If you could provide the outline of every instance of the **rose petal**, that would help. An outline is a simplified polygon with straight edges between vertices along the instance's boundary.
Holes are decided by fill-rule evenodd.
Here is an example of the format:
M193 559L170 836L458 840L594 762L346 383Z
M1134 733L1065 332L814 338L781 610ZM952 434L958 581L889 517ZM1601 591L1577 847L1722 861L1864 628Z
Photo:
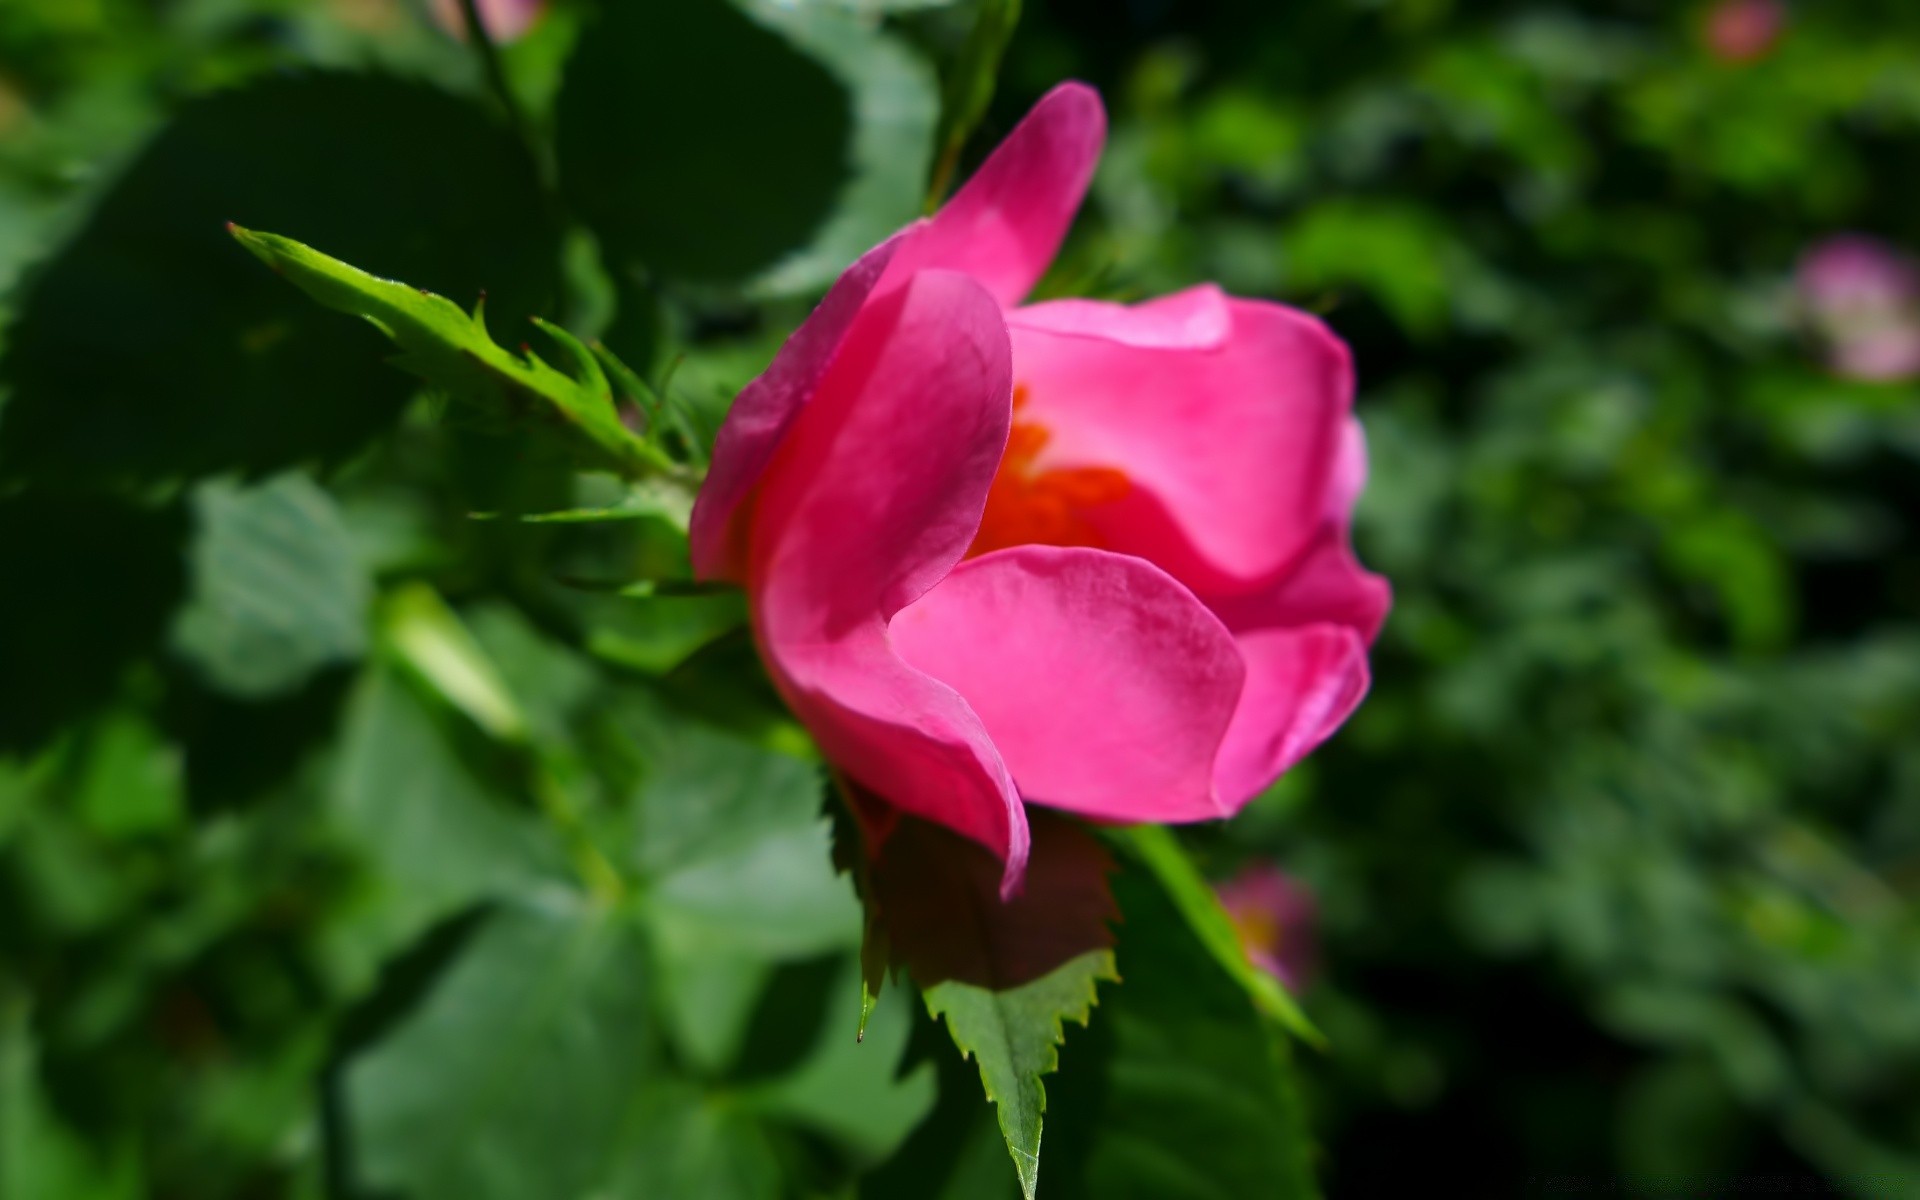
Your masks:
M1020 546L961 564L945 581L896 616L889 633L903 659L955 688L981 717L1026 800L1103 819L1126 821L1177 821L1213 818L1225 813L1213 786L1213 764L1239 697L1244 669L1228 631L1184 586L1142 559L1079 547Z
M1209 596L1203 597L1228 628L1237 634L1262 629L1285 629L1317 624L1343 625L1354 630L1369 645L1377 635L1391 603L1390 587L1384 579L1364 569L1353 555L1344 525L1324 524L1312 545L1285 577L1262 592L1235 596Z
M1082 83L1065 83L1046 94L968 181L914 237L893 266L897 278L927 267L961 270L977 278L1004 306L1018 304L1048 267L1083 199L1104 144L1107 120L1097 92Z
M1302 628L1265 629L1237 634L1235 639L1246 664L1247 684L1221 749L1215 771L1218 791L1229 812L1237 810L1332 734L1362 700L1369 684L1366 643L1354 628L1337 625L1315 625Z
M1009 314L1009 325L1047 333L1094 337L1140 348L1175 349L1215 349L1227 340L1232 330L1232 316L1227 296L1216 285L1206 284L1130 306L1076 299L1057 300L1024 306Z
M769 367L738 395L718 433L708 475L695 502L690 523L691 556L696 574L702 579L744 580L744 524L738 519L742 505L757 484L797 413L817 388L855 320L908 233L896 235L865 254L841 275L820 303L782 347Z
M1305 550L1321 526L1351 399L1353 375L1346 347L1316 318L1278 304L1228 299L1233 328L1227 341L1209 350L1139 345L1140 317L1118 306L1083 306L1080 330L1071 335L1040 329L1013 318L1014 357L1026 400L1021 419L1043 426L1049 437L1034 469L1113 468L1126 474L1134 487L1126 498L1085 513L1107 548L1148 558L1197 590L1216 593L1248 592L1277 577ZM1114 332L1100 337L1087 315L1104 308Z
M1017 881L1028 849L1024 815L1010 777L979 719L952 689L903 662L886 641L885 621L944 577L971 540L1008 433L1010 414L1010 350L998 306L975 282L957 273L929 270L874 298L854 317L811 397L793 416L754 499L747 577L758 639L775 681L833 762L889 802L987 844L1007 865L1007 886Z

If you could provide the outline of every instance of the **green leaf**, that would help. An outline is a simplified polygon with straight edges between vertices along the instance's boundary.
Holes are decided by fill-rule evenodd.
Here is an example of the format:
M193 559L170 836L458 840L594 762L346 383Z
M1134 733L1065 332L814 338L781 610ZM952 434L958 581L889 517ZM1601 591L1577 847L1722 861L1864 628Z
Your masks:
M1070 819L1039 811L1030 813L1030 859L1022 889L1010 900L1000 897L1002 866L993 853L941 827L900 813L851 788L846 794L869 849L856 857L844 833L836 857L854 873L869 912L861 1015L863 1027L879 981L873 968L879 955L912 974L934 1016L943 1017L957 1046L975 1059L1026 1196L1033 1196L1046 1100L1040 1077L1054 1070L1065 1020L1087 1023L1099 979L1114 980L1110 921L1116 916L1106 878L1113 865L1096 839Z
M743 627L748 621L744 594L734 591L711 594L592 597L581 601L580 610L589 623L587 648L606 661L649 674L662 675L678 667L700 649L725 634Z
M1245 1196L1308 1200L1318 1195L1309 1164L1309 1140L1286 1040L1207 946L1197 939L1172 890L1151 872L1129 867L1113 883L1125 920L1119 961L1128 981L1105 999L1100 1021L1074 1046L1072 1069L1063 1072L1052 1090L1049 1172L1052 1199L1227 1200Z
M748 1088L744 1099L754 1110L798 1124L842 1147L860 1168L873 1165L893 1152L932 1110L936 1099L934 1064L925 1061L904 1075L898 1072L913 1030L905 994L893 992L872 1037L857 1041L849 1035L842 1015L861 987L859 964L849 955L832 982L829 1001L810 1054L793 1071L773 1081ZM784 996L774 996L783 1018L791 1021L791 1009Z
M986 112L996 87L1000 62L1018 24L1021 11L1021 0L979 0L975 21L942 90L939 130L936 142L940 150L927 187L926 206L930 212L944 199L965 143Z
M304 475L290 474L249 488L222 481L200 485L192 499L198 527L188 553L194 581L189 602L175 619L172 644L214 687L243 698L262 698L293 690L324 667L358 658L364 650L371 585L352 540L331 498Z
M758 18L779 31L831 72L850 97L854 124L848 155L849 175L833 202L831 215L808 243L780 260L751 283L753 290L767 294L790 294L811 291L831 282L847 265L916 216L926 171L932 157L939 106L937 82L923 58L903 43L853 15L822 6L783 6L761 0L752 8Z
M74 746L80 765L73 797L73 807L88 830L110 839L135 837L169 831L180 824L185 814L183 757L179 748L165 741L145 720L125 711L110 712L83 732Z
M925 989L924 995L930 1014L944 1018L957 1046L977 1061L987 1098L995 1103L1001 1131L1013 1158L1025 1197L1034 1200L1047 1093L1040 1077L1055 1071L1066 1019L1086 1026L1095 1003L1098 980L1117 981L1112 951L1091 951L1073 959L1037 980L1015 987L995 990L954 980Z
M100 497L30 493L0 498L0 563L5 563L5 582L0 591L0 701L0 751L35 748L66 723L97 708L112 697L131 663L159 645L185 584L181 547L186 539L186 522L179 506L150 509Z
M37 1200L115 1200L143 1195L138 1160L130 1153L102 1155L98 1144L89 1143L60 1121L48 1103L39 1080L38 1053L25 996L0 989L0 1196Z
M591 225L615 268L704 283L740 283L772 267L819 235L844 184L855 143L854 103L833 73L780 34L725 0L679 0L670 4L605 3L577 44L557 105L557 147L561 186L572 207Z
M400 662L444 702L468 718L487 735L507 745L524 745L530 737L530 721L488 656L454 611L426 584L410 584L389 594L382 603L380 621L382 633Z
M1324 1037L1308 1019L1278 980L1251 964L1232 924L1216 893L1180 845L1177 835L1162 825L1142 825L1109 830L1109 838L1129 851L1159 882L1198 942L1240 987L1246 991L1260 1011L1303 1040L1319 1048L1327 1045Z
M326 798L326 811L335 830L359 855L367 878L357 901L325 933L328 955L350 992L369 986L381 962L438 922L481 901L565 876L565 862L549 831L530 812L466 762L418 690L394 668L380 664L365 676L348 704L334 776Z
M557 232L527 153L476 106L432 87L371 75L317 72L274 77L188 102L107 189L77 236L28 276L0 365L0 390L12 391L0 421L0 477L72 482L171 480L239 468L254 474L305 461L343 459L393 422L414 387L378 363L379 341L367 330L323 317L236 253L220 233L225 221L278 230L323 245L375 270L469 300L484 291L509 314L550 311L557 292Z
M619 1173L603 1194L622 1197L712 1197L716 1200L776 1200L784 1194L781 1159L766 1127L728 1097L676 1082L664 1082L639 1094L629 1121L630 1143L618 1163Z
M509 428L531 419L534 430L545 420L556 424L580 464L637 479L653 475L678 477L681 471L659 451L628 431L619 418L610 386L593 353L561 328L536 319L534 323L554 341L569 372L561 372L528 350L517 357L493 343L479 309L470 314L446 298L371 274L284 237L231 226L232 235L259 259L323 306L366 319L401 348L395 364L442 390L479 420Z
M356 1183L418 1197L455 1196L476 1200L625 1193L604 1190L623 1160L644 1152L639 1142L661 1138L661 1130L640 1127L634 1105L658 1070L646 1013L647 970L637 932L624 920L558 888L535 903L511 903L489 914L416 1007L385 1038L348 1063L341 1080Z
M632 757L634 775L606 841L624 846L623 864L644 883L644 917L658 956L660 997L670 1033L685 1056L711 1073L725 1069L739 1046L755 999L775 966L850 949L859 943L859 914L855 899L830 864L830 838L819 811L820 775L816 765L679 713L638 688L625 689L602 706L602 737Z

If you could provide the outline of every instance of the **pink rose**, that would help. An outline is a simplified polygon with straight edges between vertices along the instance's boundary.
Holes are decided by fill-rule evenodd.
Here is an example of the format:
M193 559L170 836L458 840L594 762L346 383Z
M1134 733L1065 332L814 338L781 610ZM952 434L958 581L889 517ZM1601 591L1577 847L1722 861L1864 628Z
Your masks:
M1786 10L1780 0L1723 0L1708 12L1703 28L1708 49L1723 62L1741 63L1758 60L1769 53L1786 27Z
M974 838L1003 858L1007 891L1017 887L1029 849L1023 800L1111 822L1188 821L1229 816L1342 724L1368 688L1367 650L1388 609L1388 587L1354 561L1347 520L1366 471L1346 347L1314 317L1279 304L1231 298L1210 284L1134 306L1082 300L1019 304L1050 262L1087 188L1105 136L1105 113L1091 88L1069 83L1050 92L938 215L907 228L853 264L729 412L691 522L696 573L745 585L756 639L776 685L838 771L893 805Z
M1222 905L1231 919L1251 963L1273 975L1291 989L1299 989L1311 975L1315 962L1314 928L1317 906L1312 891L1273 865L1253 863L1216 890Z
M1818 244L1803 257L1796 276L1802 309L1811 327L1826 345L1831 368L1843 377L1871 381L1902 380L1920 373L1920 268L1894 249L1874 239L1857 235L1842 235Z

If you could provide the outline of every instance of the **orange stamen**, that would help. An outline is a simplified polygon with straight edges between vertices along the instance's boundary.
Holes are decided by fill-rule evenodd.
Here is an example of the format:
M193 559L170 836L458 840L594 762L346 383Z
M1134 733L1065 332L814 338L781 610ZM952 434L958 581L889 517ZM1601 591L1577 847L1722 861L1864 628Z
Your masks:
M1131 489L1131 482L1124 472L1103 466L1036 470L1036 461L1051 437L1044 425L1019 417L1029 398L1026 385L1015 386L1012 401L1015 416L1004 456L990 487L982 522L968 553L970 557L1013 546L1029 544L1101 547L1105 541L1088 515L1089 511L1123 498Z

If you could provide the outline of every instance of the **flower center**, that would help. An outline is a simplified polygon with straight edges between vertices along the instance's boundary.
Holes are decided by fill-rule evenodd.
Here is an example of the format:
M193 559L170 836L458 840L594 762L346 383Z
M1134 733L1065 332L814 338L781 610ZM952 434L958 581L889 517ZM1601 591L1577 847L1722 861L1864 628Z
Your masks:
M1052 435L1045 426L1020 416L1030 397L1024 383L1014 388L1012 402L1014 415L1007 448L989 490L981 526L968 552L968 558L1008 547L1029 544L1102 547L1104 542L1088 515L1091 510L1124 498L1131 489L1131 482L1124 472L1103 466L1036 470L1036 461Z

